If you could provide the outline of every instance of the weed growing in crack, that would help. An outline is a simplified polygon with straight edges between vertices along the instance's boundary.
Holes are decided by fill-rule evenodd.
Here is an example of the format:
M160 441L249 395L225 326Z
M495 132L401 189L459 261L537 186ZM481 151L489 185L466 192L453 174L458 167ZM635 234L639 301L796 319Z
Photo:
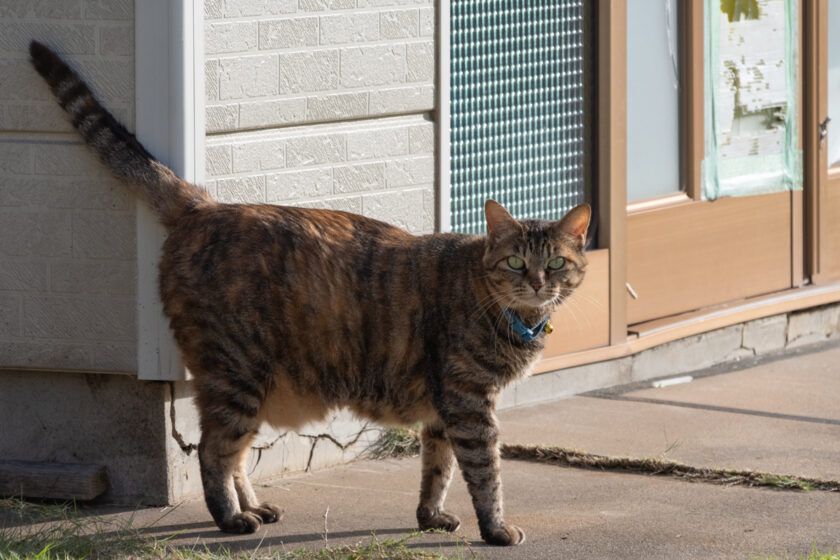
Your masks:
M367 458L379 459L397 457L409 457L418 455L420 451L420 434L421 424L416 424L411 427L405 428L391 428L384 431L377 441L373 443L366 453Z

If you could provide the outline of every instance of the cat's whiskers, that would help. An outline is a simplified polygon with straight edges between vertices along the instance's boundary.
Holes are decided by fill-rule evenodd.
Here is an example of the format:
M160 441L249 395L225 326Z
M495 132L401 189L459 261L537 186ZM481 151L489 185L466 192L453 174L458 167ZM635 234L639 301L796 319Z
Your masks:
M582 327L583 326L573 306L573 302L570 301L571 297L565 297L561 296L560 301L561 307L567 309L578 327ZM578 311L581 311L584 318L585 318L587 327L591 327L591 322L587 314L578 307Z

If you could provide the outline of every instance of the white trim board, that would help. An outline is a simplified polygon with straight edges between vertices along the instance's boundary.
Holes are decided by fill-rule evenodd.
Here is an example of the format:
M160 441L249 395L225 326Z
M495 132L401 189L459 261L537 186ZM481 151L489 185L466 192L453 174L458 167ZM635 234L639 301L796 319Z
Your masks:
M204 136L203 2L199 0L144 0L135 2L135 108L136 136L153 155L187 180L202 185L204 178ZM158 264L165 231L147 207L138 203L136 226L138 281L137 298L138 342L137 346L138 378L146 380L184 380L186 374L158 296Z
M450 57L450 4L449 0L444 0L437 3L437 100L436 123L437 147L437 227L439 232L451 232L450 209Z

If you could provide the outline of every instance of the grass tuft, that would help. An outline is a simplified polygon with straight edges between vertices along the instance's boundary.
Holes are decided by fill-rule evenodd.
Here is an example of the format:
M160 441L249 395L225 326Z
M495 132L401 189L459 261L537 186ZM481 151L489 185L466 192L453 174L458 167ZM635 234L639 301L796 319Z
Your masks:
M654 475L666 475L686 480L731 486L738 485L750 487L769 487L786 490L815 490L833 492L840 492L840 481L765 473L753 471L695 467L670 460L659 458L638 458L605 456L551 446L530 446L502 444L500 448L501 456L505 458L546 462L569 467L626 472Z
M180 547L172 545L170 541L175 535L165 538L154 538L143 534L143 528L134 527L132 519L119 523L111 522L97 516L86 516L72 503L53 505L36 504L18 499L0 499L0 560L92 560L116 558L130 560L250 560L256 558L274 560L429 560L465 559L467 550L471 559L476 558L468 542L455 537L455 556L448 556L419 549L413 540L422 539L423 533L413 532L401 538L380 540L372 533L370 541L352 546L346 545L332 546L311 550L273 551L261 549L259 545L252 551L231 551L223 546L211 548L204 546Z
M403 427L391 428L384 431L377 441L373 443L366 453L367 457L375 459L412 457L420 454L420 434L421 424L416 424L411 427Z
M17 499L2 499L0 503L0 558L12 560L42 560L87 558L91 559L140 556L153 552L154 546L132 524L132 520L117 524L98 517L81 515L73 502L55 505L37 504Z

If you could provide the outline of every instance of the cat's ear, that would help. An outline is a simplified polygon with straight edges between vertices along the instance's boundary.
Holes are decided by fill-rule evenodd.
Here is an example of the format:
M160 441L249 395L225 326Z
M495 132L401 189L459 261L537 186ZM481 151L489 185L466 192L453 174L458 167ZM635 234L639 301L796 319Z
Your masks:
M558 230L579 240L581 247L585 245L586 236L591 216L591 207L585 203L575 207L564 216L556 227Z
M521 230L521 226L510 214L503 206L494 200L488 199L485 203L485 214L487 225L487 234L491 241L497 240L507 235L516 233Z

